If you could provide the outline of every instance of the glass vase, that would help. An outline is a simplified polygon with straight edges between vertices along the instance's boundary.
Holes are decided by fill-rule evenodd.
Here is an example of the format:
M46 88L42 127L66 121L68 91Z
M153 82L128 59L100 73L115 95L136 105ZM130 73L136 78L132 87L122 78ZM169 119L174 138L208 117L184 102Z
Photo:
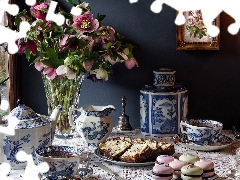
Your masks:
M74 112L73 114L69 114L69 108L73 105L76 107L78 107L81 88L84 78L84 74L79 75L76 79L69 79L66 77L61 78L57 78L57 77L52 80L49 79L46 75L42 74L42 77L46 95L48 110L48 115L52 115L51 114L53 110L56 106L60 105L63 107L63 111L61 113L59 118L58 118L56 130L56 136L63 137L67 138L73 136L73 129L70 125L68 117L68 115L70 115L74 118Z

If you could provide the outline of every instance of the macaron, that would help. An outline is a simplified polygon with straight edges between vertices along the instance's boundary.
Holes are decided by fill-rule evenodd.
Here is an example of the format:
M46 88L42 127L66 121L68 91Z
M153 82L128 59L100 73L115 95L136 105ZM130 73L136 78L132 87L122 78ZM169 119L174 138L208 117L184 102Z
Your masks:
M202 178L203 170L199 167L195 165L191 164L190 164L183 166L181 169L181 179L184 180L202 180Z
M179 157L179 160L185 161L189 163L189 164L193 164L201 159L197 156L189 153L185 153L183 154Z
M169 163L169 166L173 168L174 171L173 176L175 178L179 178L181 175L181 168L186 165L188 164L188 162L179 160L180 159L175 159Z
M165 164L155 164L155 165L152 170L152 178L155 180L171 180L173 177L173 172L174 172L173 168Z
M174 157L166 155L161 155L157 157L155 163L156 164L164 164L168 165L170 162L174 160Z
M202 170L203 168L203 176L201 177L206 177L206 178L214 176L215 172L214 171L214 163L208 160L200 159L200 160L194 163L194 165L195 165L201 168Z

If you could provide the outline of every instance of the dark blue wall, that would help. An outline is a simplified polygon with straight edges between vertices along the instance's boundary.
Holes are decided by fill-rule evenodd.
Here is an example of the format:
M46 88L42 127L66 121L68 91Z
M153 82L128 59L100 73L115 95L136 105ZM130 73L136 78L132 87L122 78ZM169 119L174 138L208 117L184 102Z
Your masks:
M224 129L231 129L232 125L236 125L240 118L240 52L240 33L234 36L230 35L227 30L228 25L234 21L226 13L221 13L221 45L219 51L176 51L176 27L174 23L176 15L176 11L168 6L164 5L163 10L160 14L155 14L150 10L150 6L153 0L139 0L139 2L131 5L128 0L100 0L88 0L95 16L98 13L107 15L103 24L114 27L117 32L126 37L126 41L133 43L137 46L135 54L140 67L129 70L123 64L115 64L113 67L113 73L107 82L101 83L99 82L95 83L86 79L83 85L80 100L80 106L91 105L106 105L111 104L116 107L116 111L111 114L114 124L117 125L118 118L121 114L121 98L125 95L127 99L126 113L130 118L130 122L133 127L139 127L139 90L146 84L152 84L152 71L157 68L166 67L176 70L176 81L184 84L189 89L189 118L205 118L217 120L224 123ZM23 60L23 99L25 103L38 113L43 114L47 114L47 109L46 100L40 74L25 60ZM59 3L69 9L71 6L66 6L66 2Z

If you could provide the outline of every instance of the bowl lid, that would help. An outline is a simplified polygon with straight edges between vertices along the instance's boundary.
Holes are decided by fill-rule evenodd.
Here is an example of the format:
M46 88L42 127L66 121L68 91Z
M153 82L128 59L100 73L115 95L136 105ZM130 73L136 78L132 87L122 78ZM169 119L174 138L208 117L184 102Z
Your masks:
M36 113L29 107L24 104L23 104L21 100L18 100L17 105L17 107L12 110L8 115L3 117L3 121L5 121L5 125L9 124L8 123L8 120L11 120L11 118L15 118L19 120L19 122L15 128L20 129L37 128L35 127L43 126L49 123L50 123L48 118L46 116L44 117Z

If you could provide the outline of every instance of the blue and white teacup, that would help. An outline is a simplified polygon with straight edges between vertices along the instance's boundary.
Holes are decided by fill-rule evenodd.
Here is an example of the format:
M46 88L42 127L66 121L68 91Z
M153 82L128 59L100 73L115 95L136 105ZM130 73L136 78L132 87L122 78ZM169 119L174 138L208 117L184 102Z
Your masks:
M217 142L220 134L221 134L223 126L224 125L220 122L212 120L200 119L189 119L191 120L181 121L180 123L181 133L183 133L187 134L188 139L194 143L198 145L209 145L213 144Z
M39 163L43 162L47 162L49 166L49 171L43 175L47 176L58 177L62 176L67 177L72 177L78 174L81 169L79 169L79 164L81 160L82 149L68 146L47 146L49 147L44 147L36 149L36 154L38 162Z

